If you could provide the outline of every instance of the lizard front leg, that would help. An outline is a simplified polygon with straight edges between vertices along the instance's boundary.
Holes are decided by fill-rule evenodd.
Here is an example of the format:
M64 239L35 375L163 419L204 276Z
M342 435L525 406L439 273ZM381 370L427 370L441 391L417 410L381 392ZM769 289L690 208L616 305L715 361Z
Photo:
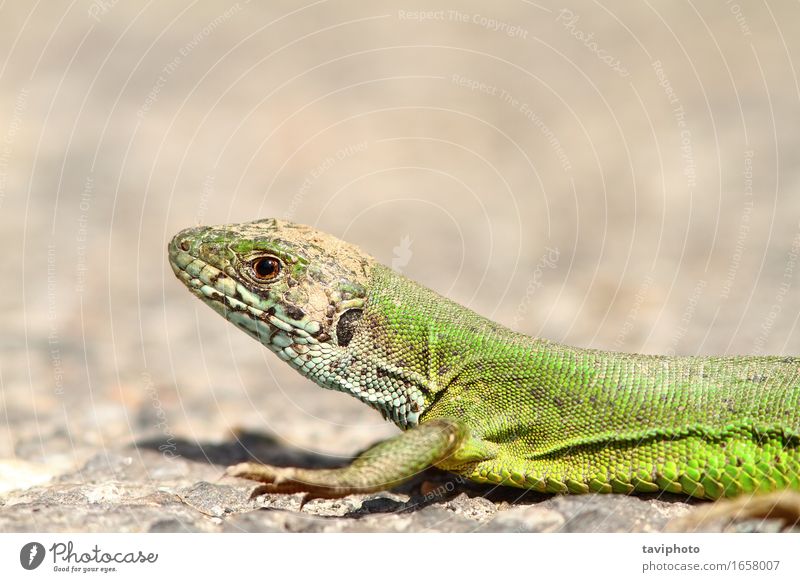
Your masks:
M244 462L227 468L227 475L259 481L264 483L254 491L253 496L268 492L286 493L307 492L307 498L336 498L355 493L367 493L389 489L408 480L423 470L435 464L443 464L462 457L461 451L469 448L468 428L463 422L452 419L435 419L417 426L366 450L347 466L334 469L309 469L289 467L278 467L251 462Z

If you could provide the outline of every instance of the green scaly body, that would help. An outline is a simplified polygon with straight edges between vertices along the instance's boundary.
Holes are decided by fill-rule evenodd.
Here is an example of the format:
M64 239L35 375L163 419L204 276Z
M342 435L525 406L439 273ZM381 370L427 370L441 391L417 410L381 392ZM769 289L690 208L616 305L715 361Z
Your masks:
M311 228L273 220L245 224L193 229L178 234L169 247L174 271L199 297L321 386L350 393L375 408L407 432L372 449L348 468L324 471L273 468L246 462L231 473L264 481L268 491L306 490L323 497L393 486L431 463L477 481L558 493L671 491L710 499L789 488L800 489L800 357L660 357L577 349L513 332L382 266L357 248ZM279 274L262 282L253 267L264 257L277 261Z

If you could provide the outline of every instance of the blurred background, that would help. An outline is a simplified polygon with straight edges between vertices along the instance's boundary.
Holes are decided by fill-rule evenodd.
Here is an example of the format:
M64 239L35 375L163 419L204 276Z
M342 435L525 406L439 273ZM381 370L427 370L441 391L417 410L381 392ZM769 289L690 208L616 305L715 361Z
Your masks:
M0 492L27 487L81 466L89 458L151 438L166 455L178 439L207 445L229 442L236 428L276 436L289 446L317 453L349 454L397 430L347 395L319 390L191 296L171 274L164 247L173 234L187 226L279 217L312 225L352 242L406 275L516 330L579 346L651 353L698 354L764 353L800 354L800 84L800 8L796 2L529 2L222 2L12 1L0 3L0 263L5 281L0 299Z

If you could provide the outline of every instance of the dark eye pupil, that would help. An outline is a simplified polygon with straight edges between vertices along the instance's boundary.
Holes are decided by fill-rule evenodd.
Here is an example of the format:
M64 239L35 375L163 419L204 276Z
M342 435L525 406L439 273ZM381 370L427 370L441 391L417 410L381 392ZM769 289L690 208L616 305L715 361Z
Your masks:
M278 269L278 265L276 260L271 258L263 258L255 261L253 265L254 270L257 276L261 278L271 278L277 275Z

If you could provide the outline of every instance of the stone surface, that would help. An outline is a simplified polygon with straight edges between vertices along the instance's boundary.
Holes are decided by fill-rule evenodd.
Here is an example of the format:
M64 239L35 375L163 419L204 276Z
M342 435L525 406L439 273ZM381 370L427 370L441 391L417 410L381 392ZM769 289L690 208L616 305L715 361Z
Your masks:
M81 467L53 478L50 482L4 493L0 507L0 531L181 532L225 531L282 532L624 532L653 532L666 530L671 521L686 517L699 502L669 495L640 497L615 495L545 496L508 488L475 486L441 471L431 470L393 492L350 496L335 500L314 499L301 506L303 494L286 495L268 494L250 498L255 485L245 480L224 477L222 466L165 455L152 450L126 448L89 457ZM701 531L783 531L781 521L748 519L740 522L705 524ZM237 444L216 447L217 460L239 459L242 451ZM263 449L274 451L275 444L267 440ZM287 449L282 456L293 458L295 453ZM259 449L253 439L247 449Z
M287 2L107 2L98 16L69 3L4 2L0 14L0 377L0 531L659 531L695 506L681 497L555 497L472 485L434 470L390 493L309 502L301 510L301 495L249 497L254 484L222 477L226 464L256 458L272 464L329 467L398 431L377 414L344 394L320 390L200 303L175 280L166 260L166 242L187 226L276 216L316 226L357 244L386 264L493 319L520 331L583 347L652 353L800 353L800 271L797 267L800 175L797 84L787 65L799 57L800 20L795 2L742 8L749 35L724 3L675 4L667 10L644 3L574 1L569 7L579 19L571 25L556 11L530 2L453 1L449 7L468 17L421 22L401 15L396 2L313 3L299 12ZM625 75L604 64L575 31L591 35L598 48L623 61ZM518 27L516 36L471 21L476 14ZM757 520L718 529L776 529L776 523Z
M689 508L683 500L664 501L620 496L550 497L512 490L476 487L439 471L430 471L392 493L356 495L334 500L314 499L301 508L302 494L288 495L267 494L251 499L254 484L244 480L223 477L222 467L147 450L120 449L117 453L98 454L88 459L79 469L62 474L49 483L7 492L0 508L0 531L178 531L239 531L368 532L372 531L455 532L617 531L661 531L669 518L683 515ZM222 458L238 459L237 446L217 447ZM422 495L423 486L433 484L433 492Z

